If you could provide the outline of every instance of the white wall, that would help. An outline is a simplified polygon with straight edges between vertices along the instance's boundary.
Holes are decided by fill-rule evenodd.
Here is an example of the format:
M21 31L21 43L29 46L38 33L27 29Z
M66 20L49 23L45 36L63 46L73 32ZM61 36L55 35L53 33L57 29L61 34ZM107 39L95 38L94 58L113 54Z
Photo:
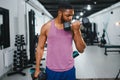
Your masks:
M5 8L9 10L9 21L10 25L9 23L10 31L10 47L5 49L0 50L0 76L1 76L5 73L11 68L9 67L5 67L4 64L4 52L5 54L8 50L8 53L10 49L14 49L14 37L17 32L18 28L16 25L18 25L14 22L16 22L17 16L17 0L11 0L13 1L9 0L0 0L0 7Z
M39 5L37 8L33 6L32 6L28 3L24 1L26 0L0 0L0 7L5 8L9 10L9 20L10 26L9 24L10 28L10 47L5 49L0 50L0 77L8 71L11 67L12 66L6 67L5 68L4 57L4 53L8 52L14 49L15 49L14 43L15 41L15 35L17 34L21 34L25 35L25 40L27 40L26 42L29 43L28 41L29 41L28 38L29 40L28 36L29 38L28 30L29 32L28 17L28 11L31 9L35 10L36 15L37 14L36 16L38 20L37 22L40 23L36 25L40 26L36 28L39 29L35 31L40 31L41 27L44 23L52 18L52 17L41 4L38 4L40 3L36 0L28 0L30 1L34 1L34 4ZM29 44L27 44L27 49L28 59L29 57ZM41 14L43 11L45 15L41 15ZM12 61L12 56L11 59Z
M120 35L119 37L120 33L120 26L116 26L115 23L118 21L120 21L120 14L119 16L120 12L120 2L116 4L111 6L111 7L105 9L90 16L89 17L89 18L91 22L95 22L97 24L98 30L98 32L101 34L98 36L102 36L103 29L106 28L106 31L107 33L105 38L109 44L110 41L110 44L120 45ZM110 13L113 12L113 14ZM108 33L108 38L107 36Z

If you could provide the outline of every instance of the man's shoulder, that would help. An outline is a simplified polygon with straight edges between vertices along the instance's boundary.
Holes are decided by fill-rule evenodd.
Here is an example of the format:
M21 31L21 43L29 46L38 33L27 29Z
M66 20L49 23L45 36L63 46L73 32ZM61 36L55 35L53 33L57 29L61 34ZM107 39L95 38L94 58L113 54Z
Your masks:
M44 24L44 27L50 27L51 25L52 20L50 20Z
M42 27L42 30L46 31L47 29L47 32L50 28L52 20L49 20L49 21L45 23Z

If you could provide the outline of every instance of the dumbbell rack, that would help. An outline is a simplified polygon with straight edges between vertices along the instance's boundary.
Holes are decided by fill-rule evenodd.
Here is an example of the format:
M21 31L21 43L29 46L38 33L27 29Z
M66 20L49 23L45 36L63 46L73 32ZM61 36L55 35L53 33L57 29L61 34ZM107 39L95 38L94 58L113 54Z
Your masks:
M13 72L6 74L9 76L15 74L20 74L24 76L27 75L21 71L24 71L22 70L29 67L33 67L31 66L32 65L28 66L28 61L26 52L25 45L24 36L22 35L16 35L15 42L16 50L14 52L13 59L14 57L13 62Z

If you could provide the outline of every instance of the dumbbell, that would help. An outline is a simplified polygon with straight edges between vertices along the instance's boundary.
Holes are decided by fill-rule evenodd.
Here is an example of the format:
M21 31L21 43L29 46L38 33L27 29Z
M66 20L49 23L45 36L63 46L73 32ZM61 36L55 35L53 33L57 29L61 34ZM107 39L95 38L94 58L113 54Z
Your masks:
M64 27L65 32L66 31L70 31L71 29L71 23L75 21L70 21L72 22L65 22L63 23ZM88 27L86 26L90 24L90 23L88 18L86 17L82 18L82 21L81 22L83 26Z
M78 55L79 57L79 55L78 51L73 51L73 58L76 58Z
M47 76L46 78L46 74L44 70L43 71L42 69L37 78L34 77L35 71L35 69L32 69L30 70L31 74L32 80L46 80Z
M32 75L31 73L32 79L33 80L46 80L46 74L42 72L41 71L36 79L34 76L34 72Z

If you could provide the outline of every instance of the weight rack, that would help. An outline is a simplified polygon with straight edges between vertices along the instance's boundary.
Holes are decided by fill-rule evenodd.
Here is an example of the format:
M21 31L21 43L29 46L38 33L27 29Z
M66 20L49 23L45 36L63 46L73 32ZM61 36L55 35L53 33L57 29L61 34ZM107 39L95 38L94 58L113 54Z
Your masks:
M15 43L16 49L14 52L13 59L13 68L12 72L7 74L8 76L16 74L20 74L24 76L27 75L21 71L23 71L23 69L27 68L32 67L32 65L28 65L28 59L26 51L26 46L25 48L26 43L25 45L24 35L16 35L15 39Z

